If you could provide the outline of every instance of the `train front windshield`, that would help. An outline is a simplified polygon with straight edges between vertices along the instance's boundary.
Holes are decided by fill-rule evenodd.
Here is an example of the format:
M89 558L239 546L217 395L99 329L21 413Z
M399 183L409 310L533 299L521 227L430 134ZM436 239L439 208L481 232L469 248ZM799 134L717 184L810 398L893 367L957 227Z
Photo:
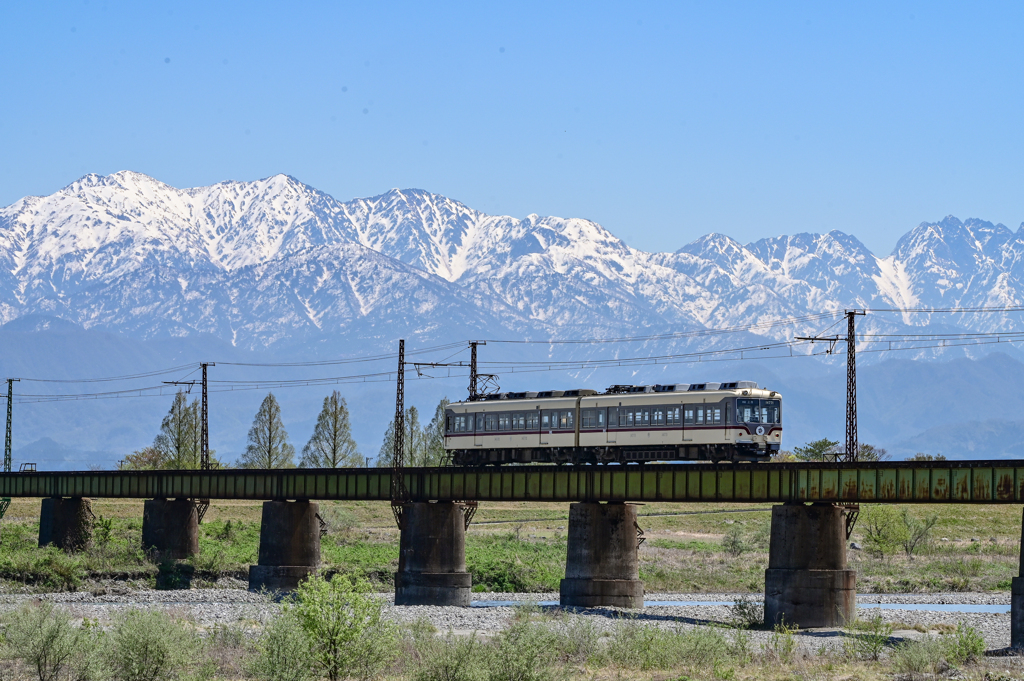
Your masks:
M781 400L775 399L742 399L737 399L737 421L741 423L781 424Z

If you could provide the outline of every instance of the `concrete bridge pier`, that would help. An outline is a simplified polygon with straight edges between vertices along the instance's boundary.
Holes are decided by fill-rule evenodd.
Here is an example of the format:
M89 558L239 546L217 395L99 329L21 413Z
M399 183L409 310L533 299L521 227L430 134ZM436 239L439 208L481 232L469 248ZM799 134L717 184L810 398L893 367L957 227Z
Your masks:
M395 605L417 605L470 606L472 578L466 567L465 546L465 505L452 502L422 503L410 502L402 505L399 565L395 578Z
M318 504L303 500L293 501L268 501L263 503L258 560L258 564L249 568L249 590L294 591L302 580L317 571L320 563L320 522L318 514Z
M1018 576L1012 579L1011 590L1011 648L1024 648L1024 516L1022 516L1022 540L1020 552L1020 563Z
M774 506L772 510L769 565L765 573L765 622L770 625L783 623L808 628L839 626L856 618L856 571L847 569L846 536L846 510L833 504L817 503L810 505L796 503Z
M42 547L52 545L65 551L72 552L83 550L91 544L94 518L91 508L91 500L83 497L52 497L42 499L41 508L38 546Z
M643 585L638 576L638 538L637 509L635 505L620 503L586 503L571 503L569 514L567 556L565 577L560 584L560 604L564 607L586 607L613 606L629 608L643 608Z
M145 501L142 534L142 545L144 550L157 560L171 559L176 560L184 559L199 553L198 536L198 514L194 500L183 499L154 499Z

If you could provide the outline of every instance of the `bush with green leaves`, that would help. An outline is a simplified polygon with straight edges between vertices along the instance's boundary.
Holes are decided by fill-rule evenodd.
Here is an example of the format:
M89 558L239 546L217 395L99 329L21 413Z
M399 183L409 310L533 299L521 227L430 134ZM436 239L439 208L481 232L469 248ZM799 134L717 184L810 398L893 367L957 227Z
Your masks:
M740 557L748 548L740 527L738 524L733 524L723 537L722 544L723 550L733 557Z
M891 624L884 621L880 615L868 620L857 620L848 624L845 630L844 646L847 654L856 659L860 659L877 661L890 640L893 629Z
M315 574L301 583L296 593L295 614L310 643L311 656L316 672L332 681L343 678L369 679L377 677L397 655L398 629L393 623L385 619L383 602L372 595L370 583L364 579L335 574L329 581Z
M945 635L941 638L944 645L946 659L949 664L961 666L981 658L985 651L985 643L983 637L975 628L960 622L954 632Z
M183 621L171 617L161 610L132 609L121 615L105 638L104 655L110 677L116 681L157 681L185 676L197 665L201 643L195 631Z
M608 658L618 666L641 670L666 669L681 665L692 669L711 669L730 656L731 645L721 631L708 627L701 627L685 630L668 630L652 625L631 621L617 627L608 646Z
M488 660L488 681L546 681L552 678L557 652L554 645L554 637L546 627L536 623L525 621L515 621L497 637L496 646Z
M946 649L943 641L936 637L929 636L919 640L913 640L900 644L894 648L890 656L890 662L894 672L911 675L920 674L938 674L944 671L949 666L946 662Z
M796 642L795 637L796 627L789 627L784 624L777 624L769 639L762 646L762 653L766 661L787 664L793 660L796 648Z
M306 681L312 678L313 674L310 656L310 641L296 615L294 608L286 605L279 614L271 619L257 642L255 654L248 660L247 669L249 675L262 681Z
M899 509L890 505L867 505L862 507L858 523L863 533L866 551L880 559L891 557L904 548L904 543L908 538L907 528L902 521Z
M84 680L95 677L97 664L95 633L91 627L75 627L68 612L48 602L37 602L22 606L5 617L4 653L7 657L19 659L32 668L40 681L59 681L63 679Z
M412 675L413 681L483 681L487 675L487 648L477 641L476 636L456 636L450 632L445 636L441 637L431 634L416 639L416 651L419 658Z
M763 601L747 595L741 595L729 608L732 618L732 622L734 626L746 629L762 628L764 624L764 605Z

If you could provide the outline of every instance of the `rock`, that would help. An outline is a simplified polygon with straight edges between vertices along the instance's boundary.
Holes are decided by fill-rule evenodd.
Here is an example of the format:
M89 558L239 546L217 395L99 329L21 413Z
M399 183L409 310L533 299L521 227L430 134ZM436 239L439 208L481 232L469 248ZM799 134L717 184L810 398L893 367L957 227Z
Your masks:
M941 540L942 541L946 542L950 541L950 539L946 537L942 537Z
M972 537L970 541L973 542L978 542L979 540L980 539L976 537Z
M726 524L728 525L735 524L735 521L733 520L726 520L725 523Z
M851 542L850 545L850 549L855 550L862 550L862 546L859 543L855 542Z

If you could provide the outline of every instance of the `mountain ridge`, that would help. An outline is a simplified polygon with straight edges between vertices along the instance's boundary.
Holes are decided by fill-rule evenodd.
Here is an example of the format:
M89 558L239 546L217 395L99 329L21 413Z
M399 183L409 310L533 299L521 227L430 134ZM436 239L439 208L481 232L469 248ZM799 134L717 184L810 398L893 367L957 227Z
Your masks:
M1024 297L1024 232L974 218L923 222L903 235L890 255L878 257L853 235L838 231L766 237L744 245L724 234L703 234L674 252L649 253L629 246L601 224L580 218L491 216L453 199L421 189L392 189L380 195L342 202L288 175L178 189L138 172L122 171L105 176L89 174L48 196L26 197L0 210L0 322L28 314L58 315L79 323L152 338L210 332L242 348L278 347L320 337L376 338L389 326L416 331L415 317L443 319L472 337L487 332L534 338L628 336L643 330L698 330L864 307L916 308L1019 304ZM1013 316L974 314L938 320L947 327L979 331L1020 329ZM916 328L934 319L929 312L906 312L897 319L868 319L865 329ZM776 340L793 336L793 329L768 328L759 335ZM419 330L439 334L443 325L435 319Z

